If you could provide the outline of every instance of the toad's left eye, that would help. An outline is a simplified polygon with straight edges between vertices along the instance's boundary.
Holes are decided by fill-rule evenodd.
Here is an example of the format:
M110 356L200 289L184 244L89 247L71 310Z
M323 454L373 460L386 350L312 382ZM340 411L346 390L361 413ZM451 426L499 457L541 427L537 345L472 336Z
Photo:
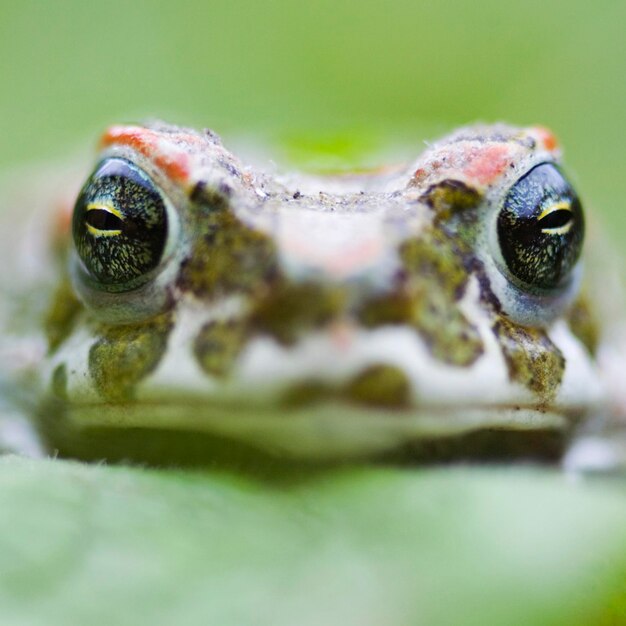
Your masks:
M514 184L507 194L497 220L497 231L501 254L506 267L514 279L527 289L552 290L565 285L581 253L584 235L584 219L580 200L570 184L556 165L552 163L543 163L536 166Z
M164 198L148 175L130 161L118 158L111 158L102 162L85 184L76 203L73 219L73 236L76 250L88 275L105 291L127 291L147 281L153 270L158 267L163 255L168 235L167 213Z

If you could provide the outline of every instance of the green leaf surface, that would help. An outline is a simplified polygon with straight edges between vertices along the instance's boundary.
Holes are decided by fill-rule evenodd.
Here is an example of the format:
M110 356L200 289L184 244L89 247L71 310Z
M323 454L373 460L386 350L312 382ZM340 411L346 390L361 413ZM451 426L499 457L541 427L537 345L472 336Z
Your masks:
M5 456L0 462L0 624L107 624L299 625L335 625L612 624L625 623L622 594L626 580L626 500L623 481L576 478L552 469L459 467L430 469L351 468L270 481L216 472L197 473L86 465L55 460L35 461Z

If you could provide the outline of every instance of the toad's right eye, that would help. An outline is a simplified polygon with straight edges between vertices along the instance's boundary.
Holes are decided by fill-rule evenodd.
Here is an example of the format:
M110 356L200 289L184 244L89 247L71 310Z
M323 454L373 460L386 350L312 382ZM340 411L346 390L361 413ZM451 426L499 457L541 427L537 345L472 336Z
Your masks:
M533 168L514 184L508 193L498 217L497 230L504 270L524 289L531 292L538 291L546 293L557 291L567 285L581 253L584 235L584 218L581 203L575 191L557 166L552 163L541 163Z
M109 158L102 162L88 179L80 193L75 206L72 225L74 244L87 274L102 290L120 292L131 290L148 281L162 259L168 236L168 223L165 202L162 194L147 174L131 162L120 158Z

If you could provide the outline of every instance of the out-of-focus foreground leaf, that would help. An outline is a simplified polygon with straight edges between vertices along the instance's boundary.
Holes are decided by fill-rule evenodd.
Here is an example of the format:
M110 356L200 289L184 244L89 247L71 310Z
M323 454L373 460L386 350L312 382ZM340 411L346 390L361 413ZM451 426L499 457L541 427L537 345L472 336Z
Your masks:
M623 482L579 479L556 472L526 468L478 469L347 469L273 483L221 473L191 473L84 465L59 461L32 461L7 456L0 461L0 622L4 625L143 624L384 626L388 625L619 624L626 573L626 500Z

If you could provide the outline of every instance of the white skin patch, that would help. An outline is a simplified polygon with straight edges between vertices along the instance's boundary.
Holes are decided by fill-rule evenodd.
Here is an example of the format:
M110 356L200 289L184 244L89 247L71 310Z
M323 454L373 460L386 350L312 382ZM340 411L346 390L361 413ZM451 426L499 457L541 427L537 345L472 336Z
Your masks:
M291 276L306 275L307 270L321 271L331 279L340 280L355 274L365 274L378 267L384 262L384 256L389 254L390 246L384 235L382 221L380 213L361 214L341 213L330 213L308 210L303 210L296 214L285 211L281 213L275 235L281 255L281 262Z

